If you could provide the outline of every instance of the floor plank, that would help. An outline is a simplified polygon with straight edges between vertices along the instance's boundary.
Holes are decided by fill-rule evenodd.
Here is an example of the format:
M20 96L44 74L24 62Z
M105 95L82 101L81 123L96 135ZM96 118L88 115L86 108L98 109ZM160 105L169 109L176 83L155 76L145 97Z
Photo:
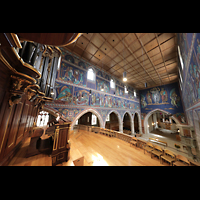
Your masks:
M134 146L130 146L130 144L117 138L111 138L104 135L93 133L95 132L79 131L75 131L70 134L70 139L71 145L70 154L70 158L68 162L64 162L58 166L74 166L73 161L83 156L84 156L84 166L158 166L169 165L166 163L160 164L159 159L155 157L151 159L150 153L144 153L143 149L137 148ZM13 158L9 164L9 166L51 166L52 162L50 156L41 154L37 155L27 158L25 157L26 151L30 141L30 137L24 144L17 154Z

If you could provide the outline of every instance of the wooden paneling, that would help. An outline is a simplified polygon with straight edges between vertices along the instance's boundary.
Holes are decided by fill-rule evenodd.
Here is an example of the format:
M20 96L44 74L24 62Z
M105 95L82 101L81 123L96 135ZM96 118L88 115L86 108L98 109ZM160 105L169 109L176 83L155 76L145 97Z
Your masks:
M51 98L41 92L41 88L37 85L36 86L37 80L36 79L40 77L40 73L35 69L31 66L31 63L27 64L23 58L19 59L20 55L17 53L17 49L12 47L17 47L21 48L20 43L16 36L14 37L9 33L4 34L0 34L0 43L4 45L0 45L0 115L0 165L5 165L8 163L9 159L13 157L17 150L25 139L32 132L34 123L36 120L38 111L41 109L45 101L48 100L48 101L52 100ZM27 40L42 39L51 43L57 43L61 42L62 44L67 41L69 42L73 40L73 35L69 37L69 34L56 34L57 38L49 37L52 34L31 34L32 39L27 37ZM31 95L29 90L36 91L34 92L38 94L35 97ZM27 47L27 53L32 48ZM52 47L56 51L59 55L57 48ZM84 44L86 42L83 38ZM49 54L45 54L46 57ZM19 36L22 38L22 35ZM14 38L12 42L12 38Z
M27 103L25 103L23 109L20 121L20 123L17 136L16 140L16 144L18 144L23 137L24 133L24 131L26 124L28 116L27 113L28 115L29 108L29 104Z
M4 155L6 155L13 147L14 149L16 137L19 125L21 115L23 104L22 102L19 103L15 105L15 109L13 109L13 113L11 114L14 115L10 117L11 125L10 124L10 129L7 129L7 133L5 133L9 136L8 137L5 149Z
M9 107L8 102L7 103L5 109L5 111L3 115L3 119L0 127L1 132L0 133L0 160L2 159L4 154L3 155L4 151L6 138L6 134L7 130L8 129L11 122L10 119L11 114L13 110L13 107Z
M62 46L67 45L72 42L76 41L77 37L81 34L77 33L17 33L18 37L22 40L33 41L42 44L53 45L58 46Z
M27 118L26 126L25 127L24 135L25 137L28 132L30 122L31 118L32 107L34 106L30 105L29 106L29 110Z
M140 89L145 89L145 83L147 83L149 88L157 85L164 84L171 83L170 73L166 67L168 63L173 61L176 66L175 67L174 73L178 74L177 60L177 56L176 49L177 51L176 37L176 33L84 33L76 42L65 47L68 50L76 54L100 68L107 72L112 76L114 76L122 80L122 72L126 70L128 72L130 71L134 73L130 74L129 72L127 77L128 79L127 84L135 88ZM162 67L166 72L166 79L164 83L163 77L156 71L158 67ZM140 69L145 73L138 74ZM174 77L173 82L179 79ZM148 73L149 71L153 71L153 73ZM138 76L134 76L135 73Z

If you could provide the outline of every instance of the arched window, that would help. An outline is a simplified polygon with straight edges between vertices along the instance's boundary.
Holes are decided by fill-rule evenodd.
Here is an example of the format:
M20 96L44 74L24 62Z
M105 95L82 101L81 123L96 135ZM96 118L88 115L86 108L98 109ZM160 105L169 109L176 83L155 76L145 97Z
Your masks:
M136 91L134 89L134 97L136 97Z
M93 81L94 83L95 79L95 74L93 69L91 68L89 68L87 74L87 80Z
M126 86L124 86L124 90L125 94L128 94L128 91Z
M111 89L115 89L115 83L113 79L111 79L110 82L110 87Z
M44 111L41 111L38 116L37 121L37 126L46 126L49 120L49 113Z

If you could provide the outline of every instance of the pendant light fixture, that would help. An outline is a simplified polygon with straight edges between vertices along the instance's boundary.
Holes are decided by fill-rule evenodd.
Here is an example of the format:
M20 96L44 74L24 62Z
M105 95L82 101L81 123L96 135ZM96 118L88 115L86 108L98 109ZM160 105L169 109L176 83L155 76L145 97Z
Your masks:
M125 70L123 73L123 81L126 82L127 81L126 72Z
M127 80L126 71L124 71L123 74L123 81L126 82ZM123 50L123 61L124 59L124 48ZM123 39L123 45L124 43L124 37ZM125 63L125 62L124 61L124 63Z

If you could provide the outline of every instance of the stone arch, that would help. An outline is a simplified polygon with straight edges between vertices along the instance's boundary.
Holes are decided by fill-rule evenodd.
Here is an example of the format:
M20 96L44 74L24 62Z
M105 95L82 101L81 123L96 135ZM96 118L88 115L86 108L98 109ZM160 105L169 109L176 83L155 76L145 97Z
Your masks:
M133 123L134 122L134 118L136 113L138 114L139 122L139 133L143 133L142 130L141 117L140 113L137 111L136 110L133 116ZM133 127L134 129L134 123L133 124ZM135 130L133 129L134 130L135 133Z
M133 117L130 111L125 111L124 115L123 113L122 122L123 122L124 117L126 113L128 113L131 121L131 134L134 134L134 124Z
M60 113L58 111L48 107L44 106L45 107L41 110L48 112L55 117L59 116L55 113L57 112ZM63 115L62 114L62 116L63 116Z
M112 113L113 112L117 115L119 123L119 132L123 132L123 125L122 120L118 111L114 110L112 110L107 114L106 118L104 119L106 119L108 115ZM106 120L105 120L104 125L103 129L104 127L105 129Z
M149 117L156 111L160 111L166 114L168 114L170 113L164 110L160 109L156 108L158 109L155 109L151 111L145 116L144 121L144 128L145 134L148 134L147 126ZM174 116L170 117L177 123L175 124L180 124L179 120L175 117Z
M88 108L90 109L86 109L81 112L77 115L76 116L72 122L71 127L71 129L72 131L76 121L83 115L88 112L90 112L94 114L98 117L100 125L100 127L103 127L101 128L105 127L103 121L102 117L101 116L98 111L92 108Z

